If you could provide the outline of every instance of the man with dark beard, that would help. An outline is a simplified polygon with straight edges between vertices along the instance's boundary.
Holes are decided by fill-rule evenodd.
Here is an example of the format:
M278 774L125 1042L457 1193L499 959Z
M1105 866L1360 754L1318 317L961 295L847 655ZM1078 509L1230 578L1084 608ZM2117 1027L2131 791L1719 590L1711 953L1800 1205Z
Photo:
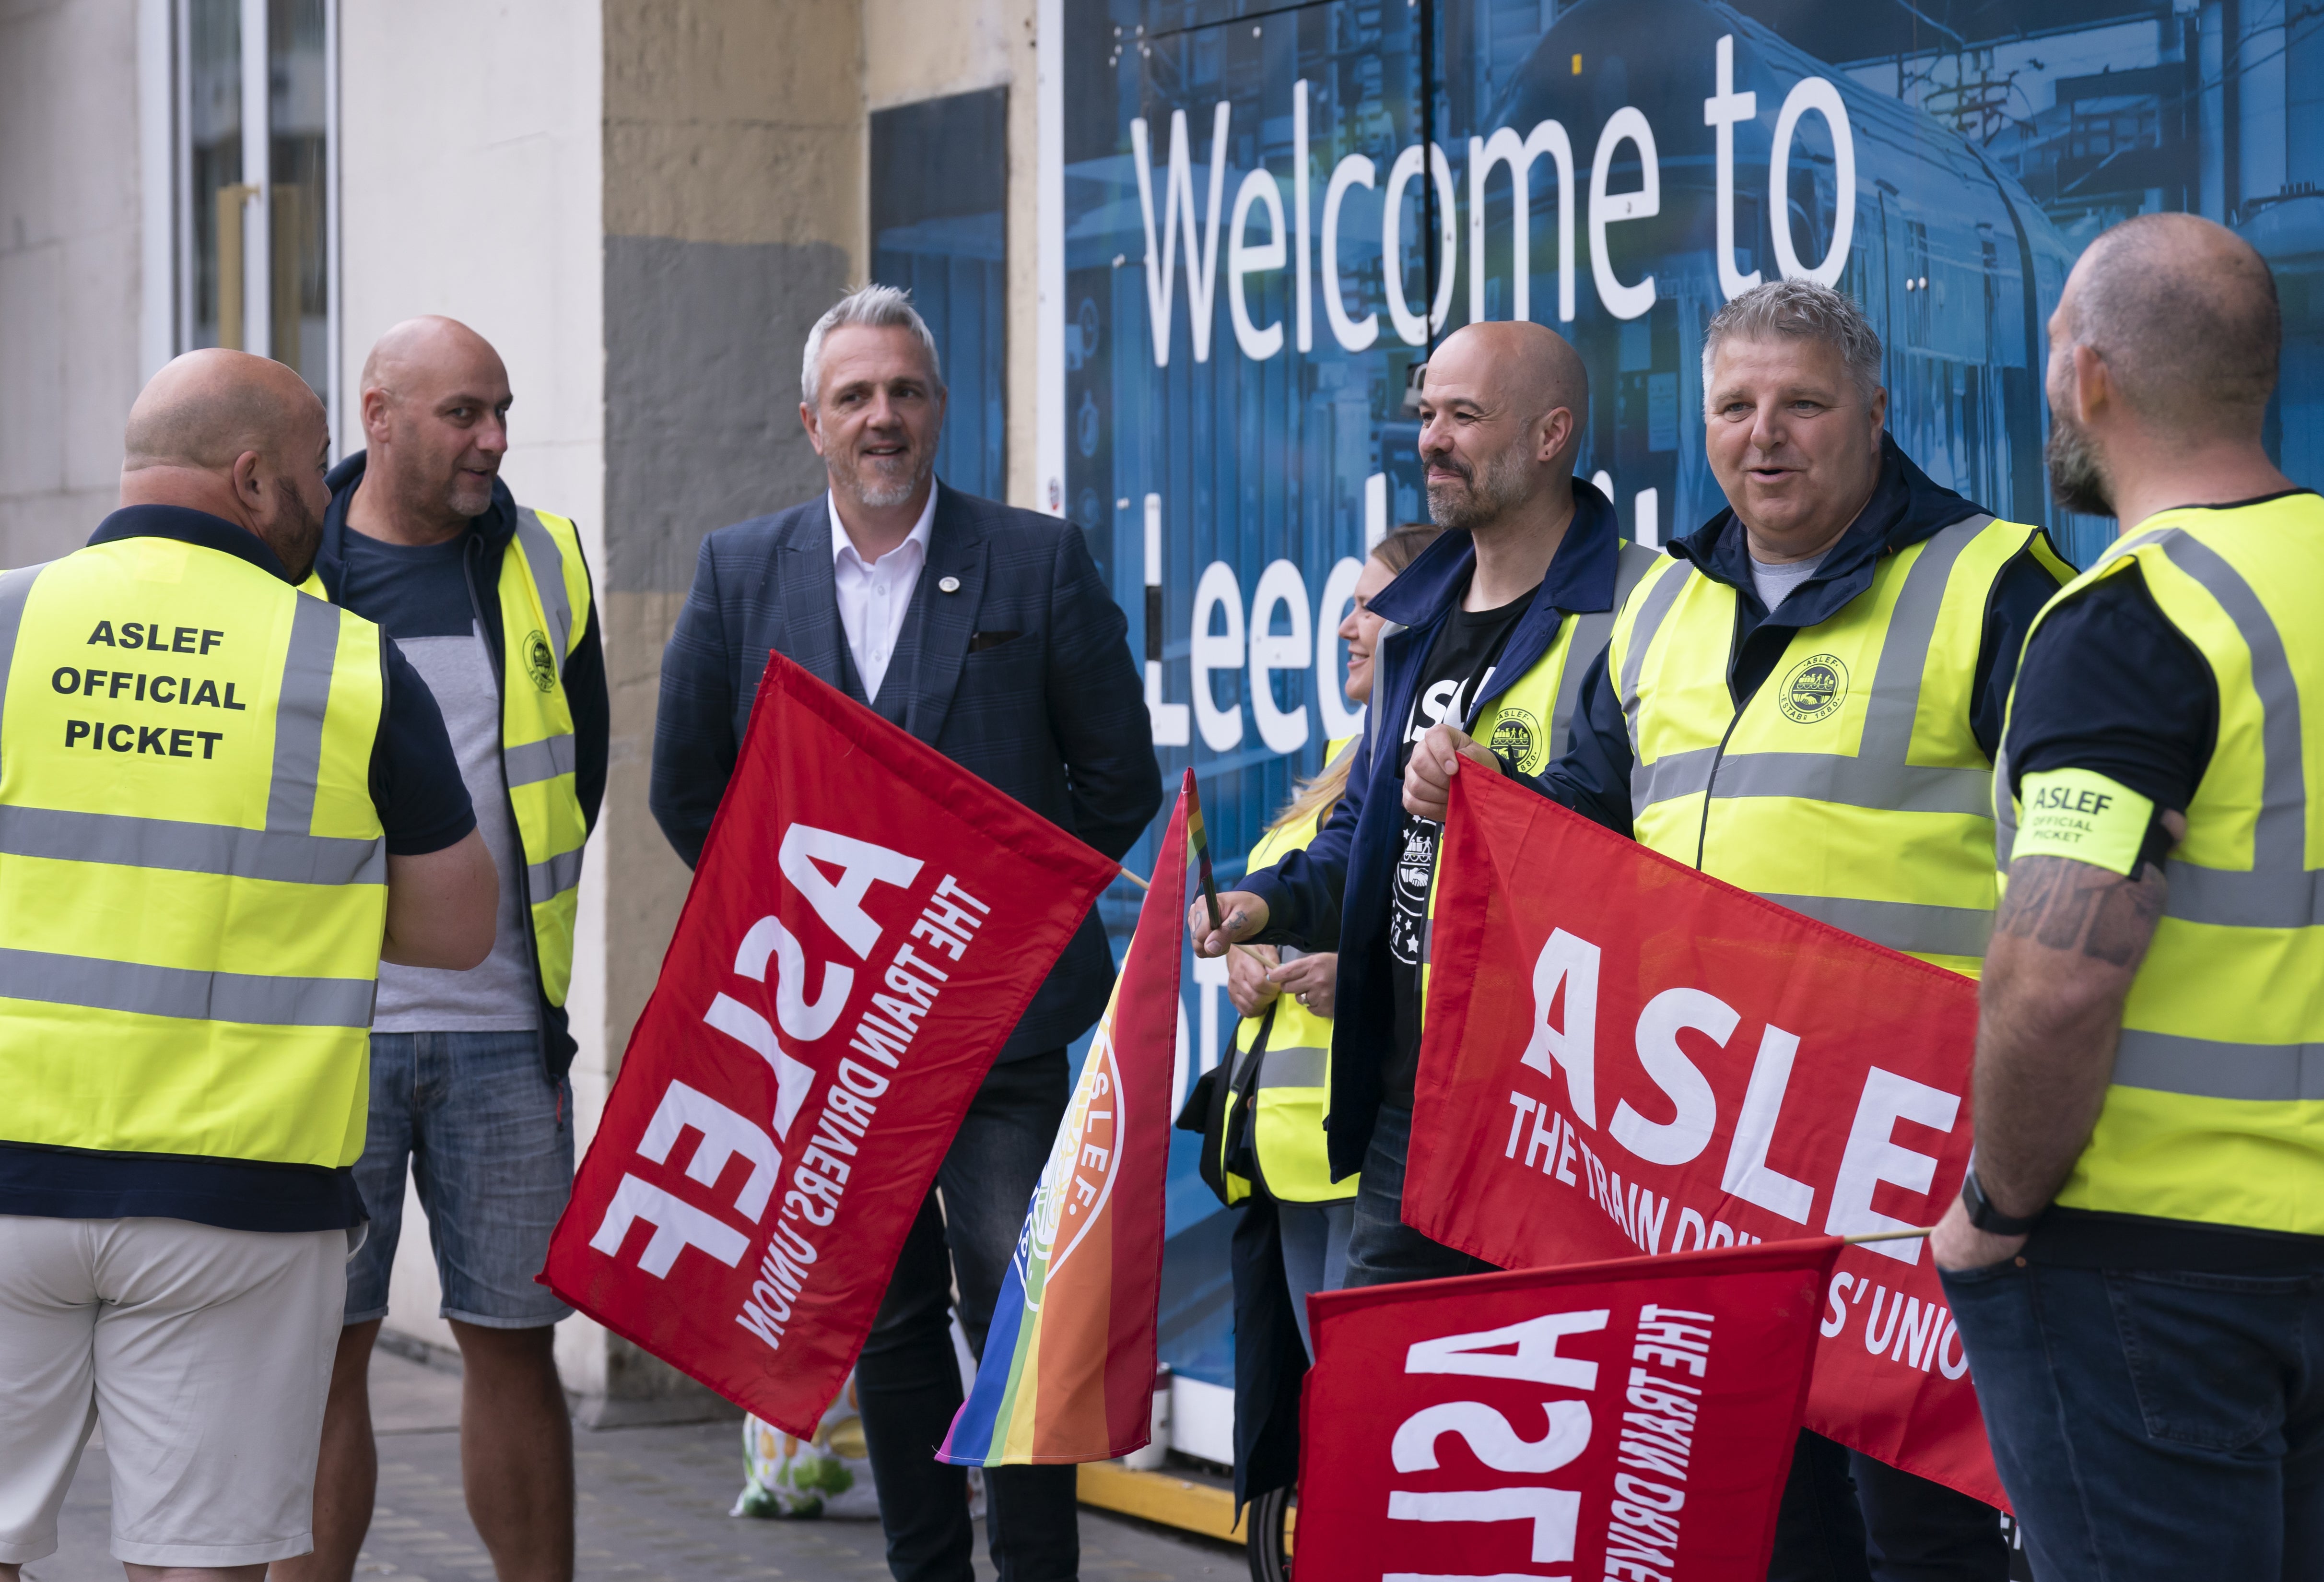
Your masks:
M875 284L848 294L814 326L804 349L800 418L827 472L829 492L796 507L713 532L702 544L695 583L664 655L650 807L681 858L696 863L734 766L769 652L779 652L1108 856L1122 857L1161 805L1161 781L1126 625L1074 523L959 493L933 476L946 399L932 335L902 291ZM1104 932L1093 910L1075 934L1000 1052L940 1167L936 1184L908 1235L857 1368L857 1391L893 1574L901 1582L971 1582L973 1540L964 1470L931 1459L964 1399L948 1328L954 1293L969 1345L981 1352L1010 1254L1068 1098L1067 1045L1098 1020L1115 975ZM994 1568L1016 1582L1069 1582L1077 1575L1076 1473L1069 1465L987 1469Z
M2052 482L2062 504L2118 519L2121 538L2043 611L2029 638L2011 702L1999 800L2007 886L1986 961L1975 1074L1976 1154L1932 1246L1975 1376L1997 1463L2043 1581L2314 1576L2324 1560L2324 1392L2316 1361L2324 1325L2324 1124L2319 1124L2324 864L2313 803L2324 675L2324 501L2286 478L2266 452L2263 423L2278 370L2281 318L2273 278L2250 243L2197 216L2153 213L2104 233L2076 263L2049 327Z
M1572 472L1589 412L1586 368L1556 332L1527 322L1487 322L1462 328L1441 344L1425 368L1420 441L1432 517L1445 532L1369 606L1390 624L1376 649L1373 702L1342 800L1315 840L1219 898L1223 925L1215 930L1203 904L1189 912L1197 953L1217 957L1240 939L1339 952L1338 1006L1331 1059L1330 1160L1335 1180L1360 1170L1345 1283L1388 1283L1469 1272L1483 1265L1404 1225L1400 1207L1428 976L1428 939L1442 810L1408 810L1401 784L1416 744L1439 726L1471 731L1521 774L1539 772L1563 735L1577 681L1605 644L1618 599L1656 560L1653 551L1622 542L1610 503Z

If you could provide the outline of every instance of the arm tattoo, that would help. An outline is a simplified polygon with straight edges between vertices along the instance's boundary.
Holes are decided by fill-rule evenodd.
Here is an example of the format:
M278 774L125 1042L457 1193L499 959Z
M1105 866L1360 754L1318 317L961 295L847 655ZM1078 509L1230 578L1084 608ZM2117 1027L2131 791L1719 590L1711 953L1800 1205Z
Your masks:
M2132 966L2143 956L2165 903L2166 885L2157 865L2144 865L2135 878L2126 878L2109 870L2062 857L2030 856L2012 865L2007 890L1996 921L1997 931L2059 950L2079 950L2083 956L2117 967Z

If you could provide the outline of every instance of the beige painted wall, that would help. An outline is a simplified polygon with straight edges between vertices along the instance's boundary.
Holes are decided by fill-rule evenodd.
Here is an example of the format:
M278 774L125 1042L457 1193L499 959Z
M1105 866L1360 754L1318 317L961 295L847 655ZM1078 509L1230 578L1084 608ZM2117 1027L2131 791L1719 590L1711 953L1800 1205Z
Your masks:
M78 547L116 503L121 431L139 380L139 178L134 0L18 0L0 7L0 567L45 560Z

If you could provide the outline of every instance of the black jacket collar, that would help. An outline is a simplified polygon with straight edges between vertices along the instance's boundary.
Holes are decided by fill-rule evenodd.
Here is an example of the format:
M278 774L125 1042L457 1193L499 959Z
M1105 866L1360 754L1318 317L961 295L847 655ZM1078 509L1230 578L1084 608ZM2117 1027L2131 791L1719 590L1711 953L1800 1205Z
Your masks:
M1730 508L1719 513L1702 528L1672 544L1671 552L1692 562L1705 576L1736 588L1757 618L1782 627L1810 627L1828 620L1870 586L1878 561L1981 511L1982 507L1931 480L1883 433L1881 475L1869 502L1811 577L1771 614L1759 606L1744 527Z
M293 581L273 550L254 534L235 523L198 510L168 504L143 504L122 507L108 514L88 541L90 546L137 537L162 537L199 546L238 557L286 582Z
M344 572L346 512L364 476L367 452L356 451L339 463L326 477L332 499L327 511L316 567L329 597L338 600ZM472 556L481 548L483 558L492 565L515 535L517 504L505 482L494 479L492 504L485 513L470 520L466 535Z

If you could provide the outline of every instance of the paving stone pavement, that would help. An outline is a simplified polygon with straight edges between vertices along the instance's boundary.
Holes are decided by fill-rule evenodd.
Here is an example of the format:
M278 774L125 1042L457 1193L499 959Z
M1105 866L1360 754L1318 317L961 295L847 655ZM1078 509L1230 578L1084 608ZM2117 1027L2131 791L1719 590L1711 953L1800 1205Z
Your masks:
M888 1577L877 1523L856 1521L776 1522L728 1517L742 1476L740 1424L729 1422L576 1432L577 1576L634 1582L778 1577L802 1582L879 1582ZM457 1463L457 1378L382 1351L374 1358L373 1386L381 1471L374 1522L355 1574L362 1582L491 1582L493 1568L466 1513ZM1083 1576L1091 1582L1238 1582L1248 1576L1240 1550L1084 1509L1081 1521ZM109 1474L101 1443L87 1452L61 1516L60 1552L24 1567L25 1582L117 1582L124 1573L108 1556ZM976 1576L982 1582L993 1576L980 1536Z

